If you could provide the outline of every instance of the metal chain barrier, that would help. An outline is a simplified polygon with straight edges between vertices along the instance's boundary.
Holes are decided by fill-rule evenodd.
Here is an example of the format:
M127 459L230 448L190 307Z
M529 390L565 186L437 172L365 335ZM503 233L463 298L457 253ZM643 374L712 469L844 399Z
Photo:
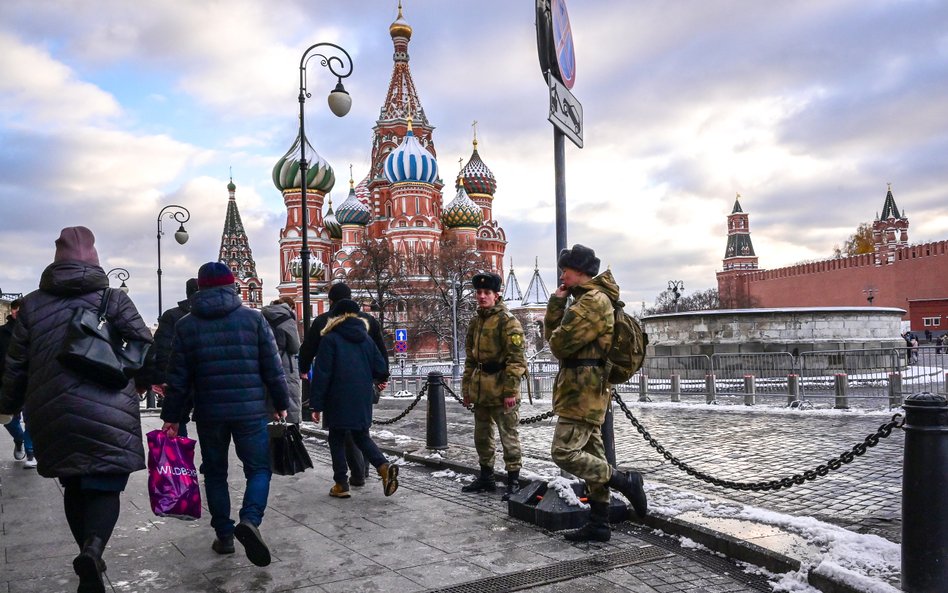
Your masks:
M373 420L372 425L388 425L393 424L408 415L417 405L427 392L428 387L428 383L426 382L412 403L401 413L393 418L384 420Z
M535 423L554 417L556 415L552 409L550 411L534 416L520 419L519 422L520 425ZM474 409L474 404L465 405L462 398L457 395L446 383L444 385L445 390L449 392L455 400L472 413Z
M850 463L857 457L865 454L869 448L876 446L880 439L888 437L894 429L902 428L904 421L902 415L895 413L890 421L881 425L876 432L867 436L862 443L858 443L849 450L811 470L807 470L800 474L773 480L748 483L720 479L695 469L673 455L657 442L634 416L616 390L612 390L613 397L634 427L653 448L673 465L692 476L716 486L744 491L774 491L805 483L827 475L830 471L839 469L845 464Z

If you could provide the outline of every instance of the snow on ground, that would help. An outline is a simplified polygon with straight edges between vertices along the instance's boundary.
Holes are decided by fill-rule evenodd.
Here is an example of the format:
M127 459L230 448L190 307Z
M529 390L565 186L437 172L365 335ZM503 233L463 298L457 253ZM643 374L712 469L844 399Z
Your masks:
M845 409L821 408L812 408L808 409L781 407L773 407L765 405L748 406L738 405L720 405L695 403L651 402L625 401L630 408L640 407L645 408L671 408L682 409L685 405L690 410L694 409L725 413L744 414L777 414L829 416L838 416L890 417L895 413L902 413L902 408L864 409L853 408ZM636 394L620 394L631 396ZM622 414L617 408L616 413Z

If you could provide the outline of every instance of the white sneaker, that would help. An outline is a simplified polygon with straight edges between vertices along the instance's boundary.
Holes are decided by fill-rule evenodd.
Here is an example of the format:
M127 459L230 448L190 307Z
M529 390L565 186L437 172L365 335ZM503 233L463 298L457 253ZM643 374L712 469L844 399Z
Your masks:
M23 469L35 469L37 466L37 462L34 456L30 454L28 454L26 459L23 464Z

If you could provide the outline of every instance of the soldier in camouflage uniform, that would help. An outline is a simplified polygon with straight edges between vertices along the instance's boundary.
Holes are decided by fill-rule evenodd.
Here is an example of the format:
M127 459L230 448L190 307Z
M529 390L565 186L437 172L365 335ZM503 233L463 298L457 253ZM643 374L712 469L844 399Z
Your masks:
M465 406L474 403L474 437L480 465L480 476L461 490L465 492L493 492L496 488L493 471L495 448L493 425L497 424L507 476L506 491L502 499L507 500L517 487L521 465L521 449L518 432L519 416L520 383L526 371L526 361L524 353L524 334L520 322L510 313L500 297L501 277L493 273L482 273L474 276L472 282L475 289L478 309L469 326L465 345L466 353L462 389Z
M558 266L562 271L560 287L550 296L544 321L544 332L553 354L561 364L553 387L553 410L558 416L551 449L552 459L560 468L586 481L591 509L589 523L578 530L566 534L566 539L573 541L608 541L611 536L609 521L610 487L622 492L629 500L639 517L644 517L648 509L640 473L615 471L607 462L600 429L611 399L611 388L605 377L605 358L611 346L614 324L614 310L612 302L619 298L619 289L610 271L598 274L600 262L591 248L577 244L559 253ZM574 298L572 304L567 306L567 296Z

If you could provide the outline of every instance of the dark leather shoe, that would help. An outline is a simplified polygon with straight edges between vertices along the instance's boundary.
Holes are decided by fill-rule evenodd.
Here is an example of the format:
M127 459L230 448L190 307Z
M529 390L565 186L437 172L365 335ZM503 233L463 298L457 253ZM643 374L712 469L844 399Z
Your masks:
M235 553L234 536L233 535L225 537L217 537L212 544L212 549L218 554L224 555Z
M242 521L235 526L234 535L239 542L244 546L247 557L254 565L262 567L270 565L271 560L271 556L269 548L263 540L257 527L245 521Z

